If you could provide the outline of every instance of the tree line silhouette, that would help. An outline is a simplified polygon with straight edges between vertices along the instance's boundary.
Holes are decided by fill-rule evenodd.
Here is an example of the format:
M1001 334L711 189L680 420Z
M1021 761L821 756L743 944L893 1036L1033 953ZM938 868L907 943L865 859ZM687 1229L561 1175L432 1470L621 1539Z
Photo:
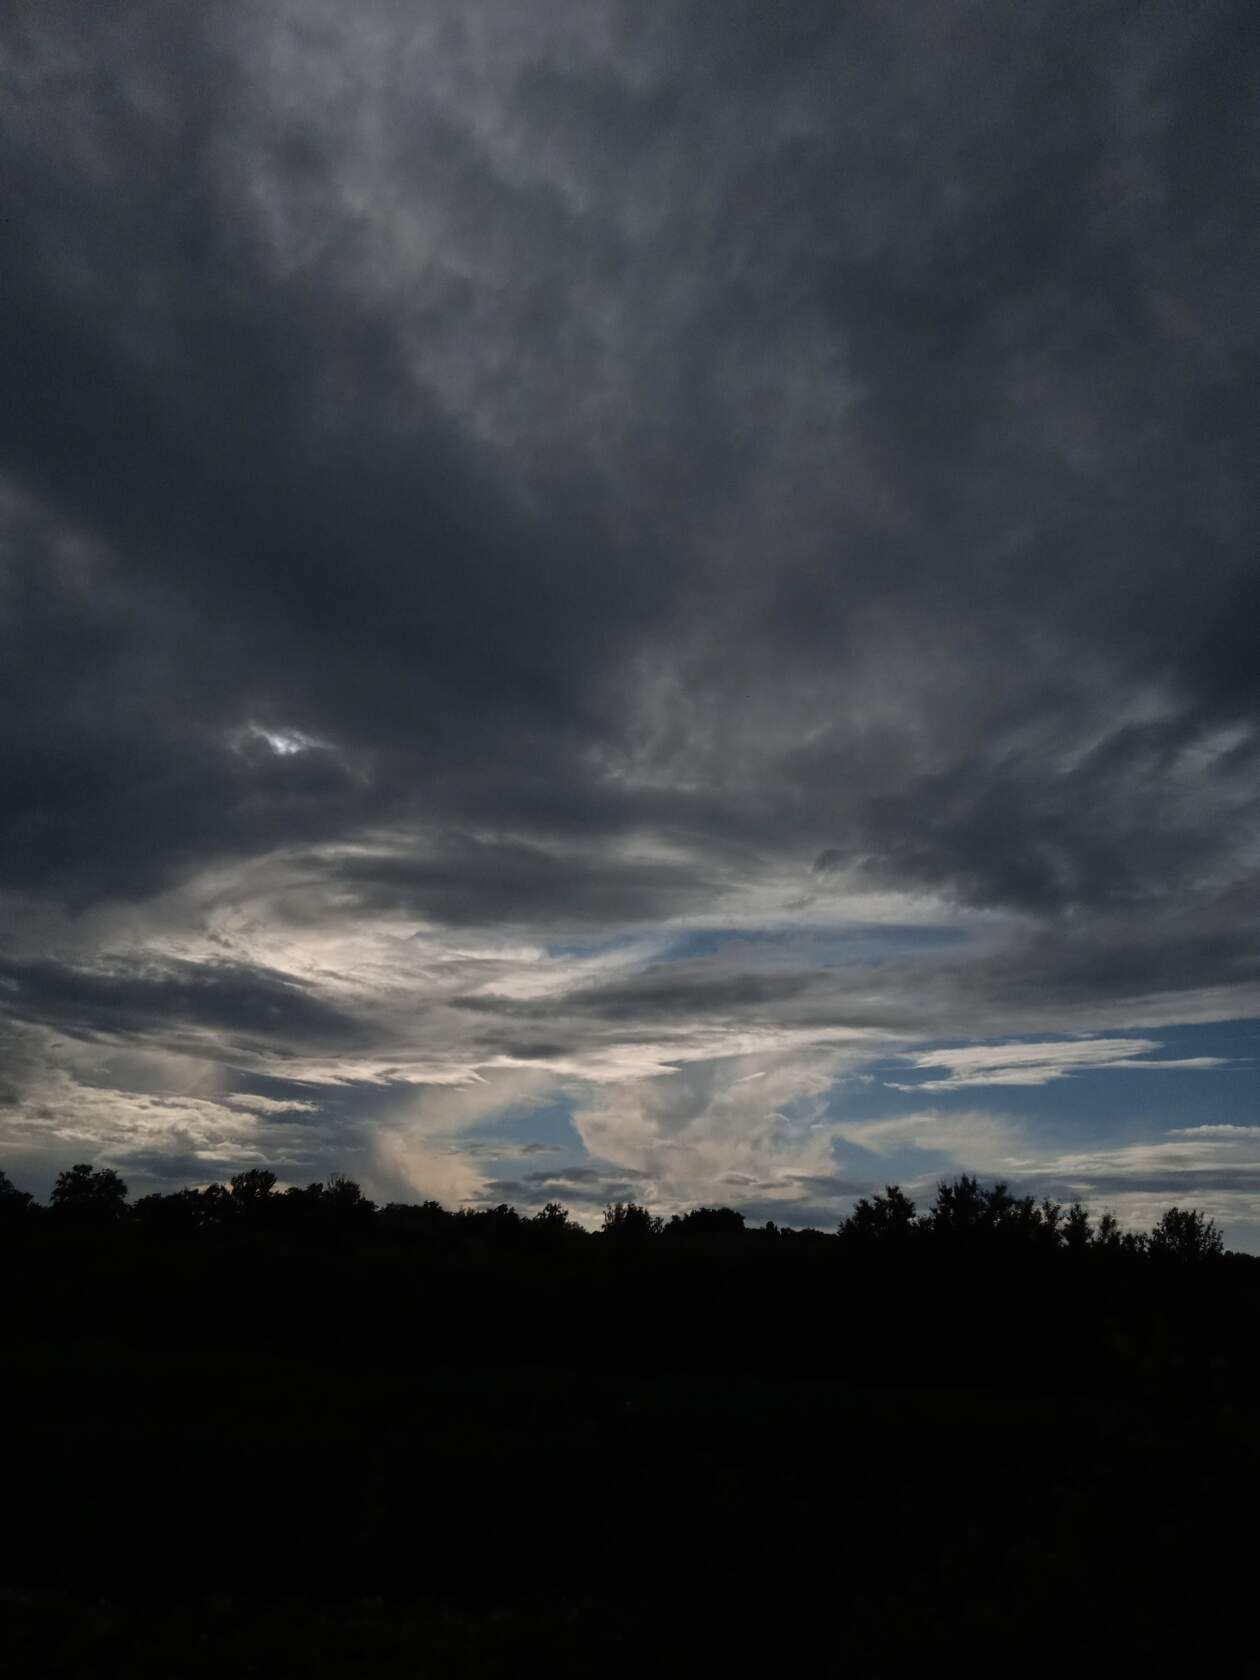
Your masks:
M433 1201L377 1205L346 1175L282 1190L271 1170L250 1167L224 1183L129 1199L125 1182L113 1168L79 1162L59 1174L45 1207L0 1175L0 1255L27 1280L8 1312L36 1339L100 1299L120 1348L159 1331L173 1341L213 1334L225 1346L298 1344L310 1336L358 1350L393 1351L403 1323L431 1355L481 1362L505 1357L593 1370L739 1368L751 1357L782 1373L859 1381L982 1386L1217 1382L1260 1363L1250 1330L1260 1259L1226 1251L1218 1225L1196 1208L1170 1207L1148 1231L1122 1230L1113 1214L1024 1195L967 1174L941 1181L923 1210L896 1184L860 1200L833 1231L747 1222L738 1209L704 1205L665 1219L633 1201L607 1204L599 1230L589 1231L556 1201L529 1216L508 1205L452 1211ZM1046 1358L1047 1343L1055 1339L1074 1350L1072 1361Z
M55 1674L559 1673L647 1666L669 1650L702 1667L730 1633L742 1669L755 1626L783 1661L795 1636L830 1641L822 1671L894 1672L948 1628L972 1652L1017 1652L1030 1628L1064 1623L1092 1644L1119 1627L1128 1662L1160 1666L1175 1604L1202 1630L1249 1603L1250 1552L1222 1538L1251 1519L1260 1486L1258 1260L1226 1250L1216 1224L1195 1208L1170 1208L1148 1232L966 1175L941 1182L923 1209L896 1185L860 1200L834 1231L751 1223L730 1207L699 1207L666 1219L633 1202L611 1203L592 1232L560 1205L451 1211L434 1202L377 1206L346 1176L285 1190L261 1167L207 1187L135 1198L111 1167L80 1162L60 1174L45 1206L0 1176L0 1277L4 1278L0 1602L13 1671Z
M737 1209L701 1206L666 1220L633 1201L606 1204L601 1231L590 1234L560 1202L550 1202L530 1218L509 1205L451 1212L435 1201L379 1207L345 1174L279 1191L275 1173L258 1167L241 1171L228 1182L146 1195L131 1204L127 1185L115 1169L80 1162L59 1173L45 1209L0 1171L0 1220L11 1228L18 1222L50 1216L53 1227L103 1230L126 1223L137 1229L170 1234L266 1224L273 1230L367 1229L369 1223L460 1238L575 1245L595 1234L608 1246L635 1249L657 1240L664 1245L730 1245L751 1240L815 1243L824 1233L778 1226L774 1221L750 1229ZM1202 1263L1225 1253L1220 1227L1196 1208L1169 1207L1149 1232L1123 1230L1109 1209L1095 1223L1084 1203L1013 1195L1003 1181L985 1187L974 1175L939 1181L931 1207L922 1213L898 1185L886 1185L883 1193L861 1198L834 1233L842 1249L902 1257L944 1249L996 1256L1101 1253Z

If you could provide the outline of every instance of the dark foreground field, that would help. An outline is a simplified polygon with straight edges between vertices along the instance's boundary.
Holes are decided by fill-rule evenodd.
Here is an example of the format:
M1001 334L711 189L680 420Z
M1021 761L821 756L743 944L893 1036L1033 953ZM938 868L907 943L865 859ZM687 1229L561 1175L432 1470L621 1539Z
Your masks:
M1257 1265L1245 1256L1184 1265L1143 1255L888 1252L758 1233L700 1241L556 1239L468 1225L451 1241L375 1218L334 1229L55 1230L48 1216L6 1239L0 1624L5 1672L17 1675L506 1675L807 1666L811 1673L1091 1669L1105 1658L1124 1672L1244 1661L1252 1637L1260 1452L1255 1399Z

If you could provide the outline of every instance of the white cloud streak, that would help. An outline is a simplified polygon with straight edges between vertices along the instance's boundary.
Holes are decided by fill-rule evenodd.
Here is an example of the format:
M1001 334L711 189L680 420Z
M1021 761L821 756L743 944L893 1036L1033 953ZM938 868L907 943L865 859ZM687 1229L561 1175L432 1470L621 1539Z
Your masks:
M910 1083L887 1081L891 1088L907 1091L940 1091L983 1086L1042 1086L1080 1073L1107 1069L1174 1070L1212 1070L1228 1065L1228 1058L1209 1056L1185 1058L1145 1059L1163 1047L1158 1040L1111 1038L1035 1044L976 1045L908 1054L904 1059L915 1069L946 1068L944 1078Z

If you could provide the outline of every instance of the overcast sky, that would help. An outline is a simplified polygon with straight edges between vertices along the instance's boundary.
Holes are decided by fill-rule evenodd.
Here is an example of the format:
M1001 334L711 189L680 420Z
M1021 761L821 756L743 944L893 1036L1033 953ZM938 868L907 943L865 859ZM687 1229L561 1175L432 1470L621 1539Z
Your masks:
M379 1198L565 1204L589 1221L610 1196L830 1226L873 1183L924 1187L963 1168L1112 1208L1141 1224L1175 1200L1215 1212L1233 1244L1260 1249L1260 580L1256 461L1260 14L1254 4L745 0L10 1L0 28L0 884L0 1163L41 1194L71 1160L110 1162L139 1194L269 1164L286 1183L347 1170Z

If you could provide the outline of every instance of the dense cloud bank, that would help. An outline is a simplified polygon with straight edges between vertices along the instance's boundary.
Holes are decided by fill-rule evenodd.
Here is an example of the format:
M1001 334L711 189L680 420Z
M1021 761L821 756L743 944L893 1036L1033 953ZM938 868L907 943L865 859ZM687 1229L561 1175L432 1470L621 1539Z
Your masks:
M1249 5L623 5L219 3L16 3L0 26L5 309L0 325L0 860L5 1156L43 1177L88 1152L164 1181L264 1161L293 1176L344 1164L373 1186L477 1201L526 1182L529 1142L555 1147L572 1185L646 1184L669 1207L716 1193L827 1220L879 1171L878 1125L929 1126L939 1159L1123 1197L1210 1182L1219 1214L1255 1219L1260 1162L1239 1132L1178 1138L1136 1102L1104 1137L953 1102L957 1067L911 1083L900 1117L862 1102L897 1089L926 1045L1124 1035L1209 1078L1241 1076L1244 1060L1161 1051L1160 1028L1259 1016L1260 675L1255 547L1256 15ZM482 1170L476 1146L506 1124L516 1142Z

